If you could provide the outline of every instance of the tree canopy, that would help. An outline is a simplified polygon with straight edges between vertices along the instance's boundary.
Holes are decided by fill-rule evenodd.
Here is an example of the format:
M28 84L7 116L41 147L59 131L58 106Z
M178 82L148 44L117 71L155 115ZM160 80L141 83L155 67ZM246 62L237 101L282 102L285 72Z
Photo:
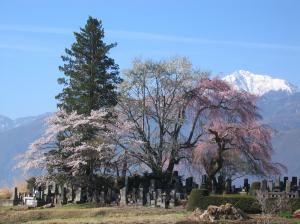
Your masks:
M279 174L283 165L271 162L271 156L273 152L271 141L272 133L272 129L263 124L256 104L257 97L247 92L238 91L222 80L216 79L211 80L206 78L200 80L197 86L192 92L190 98L190 102L194 108L202 107L206 104L208 109L202 116L205 120L202 127L203 131L201 138L193 152L193 158L194 164L198 164L204 168L210 180L215 179L216 174L219 173L226 163L230 163L231 158L236 158L238 162L243 162L248 164L247 169L257 175Z
M59 78L58 83L63 85L63 91L55 97L59 100L58 106L69 112L76 111L79 113L89 114L93 110L97 110L101 108L115 106L117 103L117 94L116 89L121 80L119 76L118 66L113 59L108 56L110 50L117 45L115 43L111 44L107 44L103 41L104 35L104 30L101 21L91 17L89 17L84 28L80 28L80 32L74 32L76 40L72 45L70 49L65 49L66 55L62 55L63 65L58 68L64 73L65 77Z
M55 97L59 100L58 110L47 122L48 126L43 136L31 144L18 166L27 168L42 167L47 177L58 181L75 183L87 189L89 202L94 197L96 179L102 175L110 175L119 176L120 168L124 177L132 164L139 172L148 171L169 181L174 170L189 166L204 169L211 181L216 179L216 175L231 170L261 175L278 174L284 166L272 162L271 154L273 150L271 142L272 130L263 124L256 103L257 98L250 93L238 91L224 81L217 78L211 79L208 73L195 69L187 58L181 57L158 61L146 60L147 61L135 60L131 69L124 71L124 83L119 76L118 65L107 55L116 44L103 43L104 33L102 22L89 16L85 27L74 33L76 41L62 58L65 64L59 68L66 76L57 80L65 88Z

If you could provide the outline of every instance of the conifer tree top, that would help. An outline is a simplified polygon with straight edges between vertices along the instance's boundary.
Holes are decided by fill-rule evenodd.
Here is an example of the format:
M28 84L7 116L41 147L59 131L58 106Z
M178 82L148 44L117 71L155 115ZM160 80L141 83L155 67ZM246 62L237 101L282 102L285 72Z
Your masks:
M76 41L72 45L70 49L65 49L65 53L62 57L64 64L58 68L64 73L65 77L59 78L58 83L63 85L64 87L61 93L56 96L59 101L58 106L70 112L75 110L79 113L89 114L93 110L97 110L101 108L110 107L116 105L117 99L116 87L121 81L119 75L118 66L113 59L108 56L110 49L116 46L117 43L107 44L103 41L104 35L104 31L101 20L89 17L85 26L78 32L74 32Z

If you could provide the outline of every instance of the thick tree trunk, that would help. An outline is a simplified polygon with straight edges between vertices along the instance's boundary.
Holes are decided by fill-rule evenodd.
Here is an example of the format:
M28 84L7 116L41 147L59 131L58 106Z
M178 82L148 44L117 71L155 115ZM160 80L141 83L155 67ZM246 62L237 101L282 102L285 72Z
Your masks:
M208 176L208 190L211 191L212 189L212 182L217 183L216 179L216 175L221 169L223 165L223 159L220 157L218 158L213 161L212 160L210 166L206 171L206 172Z
M94 166L92 161L91 160L88 164L88 166L86 171L87 179L87 184L86 182L87 188L86 187L87 191L87 202L91 203L92 202L96 200L94 197L95 196L94 191L95 193L94 181L93 174Z
M170 159L166 172L172 175L174 168L175 164L175 160L173 158L171 159Z

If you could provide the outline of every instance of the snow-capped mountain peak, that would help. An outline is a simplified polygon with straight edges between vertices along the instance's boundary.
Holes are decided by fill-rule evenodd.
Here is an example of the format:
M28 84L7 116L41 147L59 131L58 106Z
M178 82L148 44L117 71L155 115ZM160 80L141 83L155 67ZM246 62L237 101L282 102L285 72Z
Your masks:
M298 88L284 80L280 79L272 78L271 76L265 75L254 74L248 71L240 70L238 70L229 75L226 76L222 79L233 85L236 89L241 90L243 90L254 94L260 96L272 91L278 92L282 92L290 94L292 94L298 91Z

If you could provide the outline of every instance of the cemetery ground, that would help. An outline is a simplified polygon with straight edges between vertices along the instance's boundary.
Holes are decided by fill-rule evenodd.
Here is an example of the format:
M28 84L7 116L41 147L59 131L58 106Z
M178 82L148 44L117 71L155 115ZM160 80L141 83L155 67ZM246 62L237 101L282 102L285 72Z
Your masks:
M153 224L155 223L160 224L187 224L206 223L204 222L196 222L191 219L192 212L187 212L186 209L181 206L171 209L167 209L133 206L128 206L98 207L94 205L81 204L83 205L72 205L60 206L52 208L35 208L29 209L26 207L19 206L9 207L0 207L0 224L21 223L34 223L53 224L68 223L73 224L104 223L121 224L125 223L136 224L144 224L148 223ZM257 214L255 215L250 215L251 219L241 222L246 224L267 223L280 223L293 224L300 223L300 219L287 218L276 216L262 216ZM242 223L239 221L219 221L215 223Z

